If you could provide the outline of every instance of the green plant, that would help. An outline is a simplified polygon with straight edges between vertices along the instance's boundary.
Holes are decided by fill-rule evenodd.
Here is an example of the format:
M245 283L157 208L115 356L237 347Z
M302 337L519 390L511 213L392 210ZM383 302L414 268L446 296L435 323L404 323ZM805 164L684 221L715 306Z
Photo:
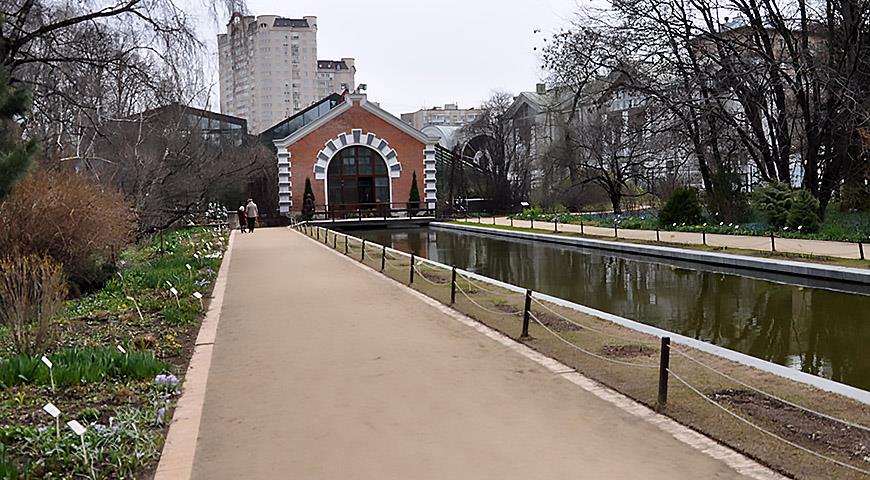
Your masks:
M93 407L88 407L81 409L78 413L78 418L82 420L89 421L89 422L98 420L100 417L100 411Z
M31 355L41 351L46 347L53 333L52 328L55 316L62 310L67 292L62 269L46 256L24 255L0 259L0 322L8 329L10 338L16 352Z
M5 443L0 443L0 480L15 480L19 478L19 474L17 466L12 459L7 456Z
M766 185L758 189L754 192L754 203L756 208L765 215L765 217L772 227L781 228L786 225L789 211L791 207L792 194L788 185L781 182L774 182Z
M798 229L802 232L807 233L813 233L818 231L821 222L818 214L820 206L819 202L811 193L806 190L797 190L792 197L791 206L787 218L788 227L792 229Z
M701 223L703 219L701 207L697 192L694 188L686 187L678 187L673 192L659 214L659 222L661 226L667 227L684 224L693 225Z
M420 196L417 184L416 172L414 171L412 174L412 183L409 195L408 204L408 208L413 212L411 213L416 213L416 210L419 209L420 201Z
M168 364L154 358L152 354L144 352L130 352L123 354L113 348L73 348L63 350L48 356L54 365L54 378L58 386L79 385L113 379L149 379L158 374L169 370ZM19 355L0 360L0 389L22 384L50 384L50 377L48 369L36 356Z
M4 65L0 70L0 133L0 176L0 203L11 192L15 184L26 172L31 163L31 159L34 149L34 143L30 141L22 143L16 118L26 113L30 110L31 97L29 89L19 85L12 85L7 69Z
M315 209L315 197L311 185L310 178L306 178L303 197L303 201L302 220L310 220L313 216Z

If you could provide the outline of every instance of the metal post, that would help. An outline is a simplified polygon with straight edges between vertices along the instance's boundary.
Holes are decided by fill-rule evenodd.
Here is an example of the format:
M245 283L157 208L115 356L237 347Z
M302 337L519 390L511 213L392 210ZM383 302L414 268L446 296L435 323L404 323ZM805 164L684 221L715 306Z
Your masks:
M358 221L361 221L362 219L362 211L359 207L357 210L358 217Z
M333 249L336 249L337 245L337 232L335 232L333 238Z
M531 290L527 288L525 299L522 331L521 338L525 338L529 337L529 332L528 334L529 326L530 315L531 301Z
M345 255L348 255L349 251L348 239L348 235L345 235Z
M482 222L482 218L481 214L478 214L478 223L481 224Z
M558 233L558 218L554 218L554 233Z
M585 234L584 227L584 223L582 219L581 220L580 224L581 230L581 235L583 235Z
M864 253L863 242L858 242L860 258L861 260L865 260L865 255Z
M659 229L660 228L656 227L656 241L659 242L660 240L660 236Z
M513 217L510 217L510 226L512 227L514 226Z
M366 240L364 239L362 239L361 258L361 262L364 262L365 260L365 244Z
M496 225L496 217L494 213L493 218L493 225Z
M530 217L530 229L534 229L534 218Z
M316 235L317 235L316 237L319 242L320 238L320 228L318 227L316 231Z
M615 237L614 238L618 239L618 225L615 221L614 226L614 233Z
M702 241L703 245L707 245L706 236L706 229L703 229L702 232Z
M771 247L771 251L773 252L777 251L775 249L775 238L773 230L771 230L770 233Z
M451 302L450 300L451 305L455 303L456 291L456 267L454 266L452 267L451 278Z
M382 273L385 269L386 253L386 249L385 245L383 246L382 247L382 256L381 267L381 271Z
M659 371L658 403L658 408L661 409L666 405L668 393L668 379L670 340L670 337L662 337L661 342L660 373Z
M411 255L409 273L409 284L413 284L414 276L414 271L415 255L412 253Z

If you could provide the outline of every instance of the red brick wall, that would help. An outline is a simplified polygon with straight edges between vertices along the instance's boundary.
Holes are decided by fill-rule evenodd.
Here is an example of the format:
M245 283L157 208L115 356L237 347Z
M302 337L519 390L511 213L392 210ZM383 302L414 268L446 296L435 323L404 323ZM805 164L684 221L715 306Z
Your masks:
M363 135L371 133L388 142L390 148L395 149L398 160L402 167L400 178L391 178L392 186L392 201L401 203L408 202L411 185L412 175L416 171L421 201L424 197L424 156L423 152L425 145L418 140L364 109L355 103L351 108L307 135L289 147L291 168L292 194L292 212L298 212L302 210L305 180L309 177L314 191L316 205L326 204L326 192L324 188L325 181L315 179L314 168L319 151L323 149L326 142L337 138L340 133L346 133L350 136L352 129L361 129Z

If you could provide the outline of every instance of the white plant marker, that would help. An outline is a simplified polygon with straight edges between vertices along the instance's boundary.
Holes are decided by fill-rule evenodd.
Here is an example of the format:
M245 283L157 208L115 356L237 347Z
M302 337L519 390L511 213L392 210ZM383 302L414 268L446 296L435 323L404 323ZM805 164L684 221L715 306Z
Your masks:
M53 392L55 391L55 383L53 375L53 363L49 360L47 356L43 355L41 358L42 363L44 364L48 367L50 374L51 387Z
M144 322L144 318L140 308L137 301L136 301L134 297L130 296L127 296L126 299L132 302L133 302L134 306L135 307L141 322Z
M91 472L91 476L94 480L96 478L92 463L90 461L87 451L86 445L84 439L84 433L86 432L86 428L79 423L79 422L75 420L71 420L66 423L80 438L83 452L85 460L89 467Z
M199 292L194 292L192 295L199 300L201 307L202 310L204 310L203 295Z
M119 343L117 346L116 344L116 349L121 353L125 355L127 354L127 352Z
M49 414L55 419L56 425L56 435L58 440L60 439L60 435L59 418L61 411L55 406L50 402L43 406L43 410Z
M180 302L178 296L178 291L175 287L171 287L170 290L170 291L174 297L175 297L178 308L180 308Z

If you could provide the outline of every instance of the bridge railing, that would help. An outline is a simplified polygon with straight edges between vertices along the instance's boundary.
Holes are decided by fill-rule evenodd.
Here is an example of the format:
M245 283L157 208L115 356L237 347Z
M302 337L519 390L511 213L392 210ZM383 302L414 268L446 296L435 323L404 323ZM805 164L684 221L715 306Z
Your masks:
M354 220L361 220L403 218L436 217L436 209L430 207L423 201L418 203L406 202L387 202L316 205L311 219L317 221Z

